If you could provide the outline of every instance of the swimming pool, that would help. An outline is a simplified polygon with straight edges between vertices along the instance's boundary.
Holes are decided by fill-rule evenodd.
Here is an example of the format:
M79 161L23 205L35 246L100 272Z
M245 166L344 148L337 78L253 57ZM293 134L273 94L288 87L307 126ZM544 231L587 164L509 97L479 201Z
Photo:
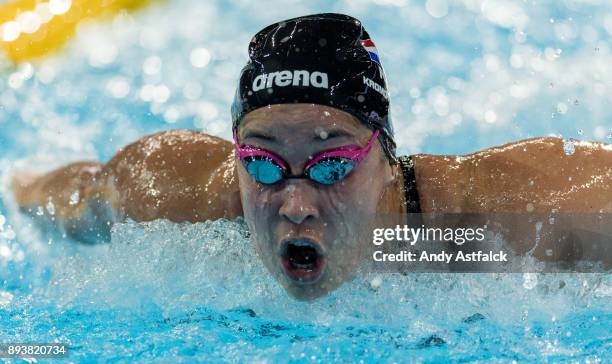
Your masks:
M262 26L282 18L324 11L346 12L362 19L376 42L389 79L395 127L401 153L463 153L531 136L550 135L611 142L612 114L606 106L612 99L609 40L612 30L612 8L601 1L535 3L467 0L462 3L433 0L422 3L399 0L324 2L285 1L264 9L253 0L194 2L179 0L158 4L134 14L123 14L108 22L84 25L65 51L39 63L5 66L0 74L0 166L2 173L2 197L0 201L0 342L68 342L72 348L68 361L156 361L305 362L353 361L416 362L477 361L497 362L550 361L608 362L612 354L612 280L610 274L450 274L370 275L357 278L327 297L310 304L291 300L266 272L248 242L248 233L242 220L177 225L166 221L116 224L111 244L92 246L77 245L56 234L42 232L16 210L7 186L11 172L28 165L44 170L80 159L108 160L117 149L147 133L174 128L194 128L230 138L229 107L250 36Z

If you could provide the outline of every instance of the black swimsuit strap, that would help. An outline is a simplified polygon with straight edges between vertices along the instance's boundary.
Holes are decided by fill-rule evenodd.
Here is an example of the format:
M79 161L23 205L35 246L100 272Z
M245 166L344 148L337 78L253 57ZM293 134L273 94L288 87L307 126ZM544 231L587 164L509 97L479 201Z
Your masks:
M411 156L402 156L398 158L399 164L403 174L404 180L404 188L406 204L406 209L407 213L420 213L421 211L418 192L416 183L416 179L414 169L414 162Z

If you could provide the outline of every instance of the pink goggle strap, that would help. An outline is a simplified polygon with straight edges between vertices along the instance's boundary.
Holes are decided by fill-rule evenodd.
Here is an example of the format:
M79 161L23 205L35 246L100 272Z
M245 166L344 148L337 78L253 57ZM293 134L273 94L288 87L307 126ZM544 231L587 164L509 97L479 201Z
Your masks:
M359 164L367 155L373 146L380 132L381 131L377 129L372 135L370 139L366 145L362 148L358 146L354 145L344 146L325 151L315 155L306 165L305 170L314 165L323 159L336 157L337 158L344 158L349 159L355 161L355 165L354 168L356 168Z
M249 145L242 147L239 144L236 130L235 129L233 134L234 138L234 143L237 157L241 160L248 157L262 157L271 159L287 172L289 168L287 163L279 156L273 153L266 150Z
M337 158L344 158L356 161L355 162L355 167L365 158L373 146L381 130L375 130L367 144L362 148L356 145L343 146L318 153L306 164L305 169L306 170L323 159L336 157ZM244 147L239 146L237 132L235 129L233 133L236 156L241 160L247 157L257 156L271 159L288 172L289 168L288 163L284 161L281 157L273 153L263 149L248 145Z

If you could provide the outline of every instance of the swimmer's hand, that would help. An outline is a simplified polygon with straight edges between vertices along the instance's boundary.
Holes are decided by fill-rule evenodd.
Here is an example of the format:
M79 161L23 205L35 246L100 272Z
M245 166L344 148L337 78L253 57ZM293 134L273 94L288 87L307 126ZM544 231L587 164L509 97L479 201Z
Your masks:
M34 182L39 176L38 174L31 171L26 170L22 170L16 172L12 179L11 184L13 191L14 197L18 205L22 206L28 204L31 193L31 189Z
M12 179L13 195L21 211L48 224L54 225L67 235L77 240L88 243L94 243L110 239L110 224L112 220L112 214L100 182L102 178L102 166L96 162L77 162L43 175L27 170L17 171Z

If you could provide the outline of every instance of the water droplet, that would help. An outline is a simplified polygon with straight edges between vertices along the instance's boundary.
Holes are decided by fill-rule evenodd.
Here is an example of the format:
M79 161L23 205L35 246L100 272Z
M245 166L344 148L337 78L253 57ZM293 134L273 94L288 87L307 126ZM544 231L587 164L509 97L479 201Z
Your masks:
M428 14L435 18L441 18L445 17L448 13L448 2L445 0L426 0L425 8Z
M78 204L78 203L80 199L80 194L78 190L75 190L70 196L69 203L70 205L74 205Z
M575 152L575 148L574 144L572 140L564 140L563 143L563 150L566 156L567 155L573 155Z
M524 274L523 275L523 287L526 289L530 290L536 287L538 280L536 274L532 273L526 273Z
M152 56L147 58L146 58L143 64L142 68L144 73L149 75L153 75L157 74L161 71L162 65L162 61L160 57L156 56Z
M14 296L10 292L4 291L0 291L0 306L6 306L10 304Z
M17 16L17 22L19 22L21 26L21 32L26 33L32 33L36 32L39 28L41 24L41 20L39 15L34 12L26 11Z
M211 54L209 50L205 48L202 47L198 48L194 48L190 54L190 62L194 68L202 68L206 67L209 63L211 59Z
M168 100L170 96L170 92L169 88L165 85L162 84L157 86L153 88L152 96L152 100L155 102L160 103L164 103Z
M325 140L327 139L329 135L327 131L320 127L318 127L315 129L315 133L320 139Z
M8 240L13 240L16 236L15 232L14 231L11 227L10 224L8 228L3 234L3 237L7 239Z
M57 15L61 15L67 12L71 7L71 0L50 0L49 3L49 9L52 14Z
M52 201L50 200L49 200L45 207L46 207L47 212L51 215L54 215L55 213L55 207Z
M173 107L170 107L164 112L163 116L166 122L169 123L173 123L177 122L180 117L180 112L177 108Z
M130 84L125 78L121 77L114 77L108 81L106 85L106 89L109 94L115 98L120 99L125 97L129 94L130 90Z
M565 114L568 110L568 108L566 104L562 102L560 102L559 104L558 102L556 109L557 113L561 114Z
M382 282L382 278L379 276L375 277L370 281L370 287L375 290L376 290L381 286Z
M21 26L18 22L14 21L9 21L5 23L0 28L0 33L1 37L0 40L7 42L11 42L17 39L21 32Z

